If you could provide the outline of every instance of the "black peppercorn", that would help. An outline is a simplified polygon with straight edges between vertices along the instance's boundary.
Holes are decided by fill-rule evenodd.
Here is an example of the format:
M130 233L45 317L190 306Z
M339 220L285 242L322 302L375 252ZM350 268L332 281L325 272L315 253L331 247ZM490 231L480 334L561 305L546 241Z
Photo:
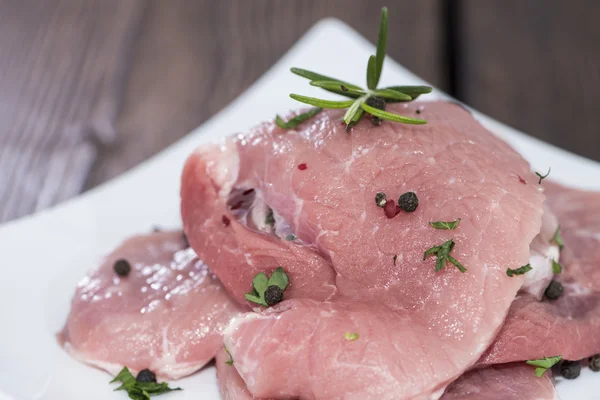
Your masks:
M156 376L153 372L148 369L142 369L138 374L136 378L136 381L141 382L157 382Z
M276 304L282 301L283 297L283 290L279 287L275 285L270 285L267 289L264 294L265 301L269 307Z
M366 102L366 104L374 108L376 108L381 110L385 110L386 108L386 104L385 100L379 97L369 97ZM382 121L379 117L373 116L372 115L371 121L374 125L378 126L380 125Z
M413 192L407 192L403 194L399 197L398 204L401 209L406 212L411 212L415 211L418 206L418 199L417 195Z
M577 378L580 374L581 370L581 365L579 361L569 361L565 360L561 365L560 370L562 376L567 379L573 379Z
M544 295L550 300L555 300L559 298L562 294L564 290L564 289L563 285L559 282L554 280L552 280L549 285L545 291Z
M375 201L377 206L380 207L384 207L387 201L387 197L385 193L381 192L378 192L375 197Z
M596 372L600 371L600 354L599 354L589 358L588 363L589 368L593 371Z
M128 276L131 270L131 266L129 262L124 259L120 259L115 262L113 268L116 274L122 277L124 277Z

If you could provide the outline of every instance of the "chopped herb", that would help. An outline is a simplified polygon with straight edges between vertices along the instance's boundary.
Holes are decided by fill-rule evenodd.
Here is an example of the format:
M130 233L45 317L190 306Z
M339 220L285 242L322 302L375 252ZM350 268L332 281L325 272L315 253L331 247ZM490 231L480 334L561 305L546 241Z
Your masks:
M418 206L418 199L417 195L413 192L406 192L400 196L399 200L398 201L399 208L406 212L411 212L415 211Z
M561 375L566 379L575 379L580 376L581 369L581 365L580 361L572 361L566 360L561 364L560 369Z
M382 208L386 205L387 199L387 198L386 194L382 192L378 192L375 197L375 201L377 206Z
M114 264L113 268L116 274L121 277L127 277L129 274L131 270L131 266L129 262L127 260L123 259L118 259Z
M384 111L385 106L380 103L412 101L421 94L430 93L432 89L427 86L393 86L377 89L379 83L384 62L387 42L388 22L388 9L384 7L381 11L381 17L376 54L369 57L366 76L368 90L341 80L303 69L297 68L291 68L291 72L305 78L309 79L312 86L319 87L329 92L338 94L351 99L346 101L334 101L291 94L290 97L301 102L322 108L330 108L347 109L343 117L347 132L360 121L365 111L372 115L372 123L379 125L383 119L397 122L413 124L425 124L424 120L415 119ZM285 124L282 120L277 125Z
M562 266L557 261L553 260L552 261L552 269L554 274L560 274L562 271Z
M267 225L274 226L275 222L274 213L272 209L270 208L269 208L265 217L265 224Z
M555 300L559 298L562 294L564 290L564 289L563 285L559 282L554 280L552 280L547 288L544 293L545 296L550 300Z
M562 359L562 355L559 355L551 357L545 357L541 359L534 360L530 360L526 361L526 364L531 365L536 367L535 372L535 376L539 377L543 376L546 371L550 368L556 364Z
M393 265L396 266L397 258L399 256L395 255L394 254L393 261Z
M320 113L323 109L319 107L313 107L308 111L304 113L298 115L294 117L286 122L278 115L276 115L275 123L281 128L286 129L291 129L295 128L303 122Z
M436 229L447 230L451 230L457 228L461 220L461 218L457 218L457 220L453 221L449 221L447 222L443 221L429 222L429 225Z
M358 338L359 340L359 334L357 333L346 332L344 336L346 340L351 341L356 341Z
M454 265L463 273L468 270L459 262L448 254L453 250L455 244L452 238L441 245L439 246L435 246L427 250L424 254L423 260L425 260L428 256L433 255L437 257L435 269L436 272L440 271L446 264L448 262Z
M252 282L253 290L252 292L245 295L246 300L253 302L266 307L273 305L282 300L283 294L289 283L289 279L282 267L278 267L271 275L269 279L264 272L257 273ZM274 285L277 289L272 288ZM269 298L266 298L267 294Z
M553 236L550 241L550 243L554 243L558 245L559 246L559 250L562 250L564 246L564 243L560 233L560 225L559 225L556 230Z
M121 386L115 389L115 391L121 390L125 390L131 399L136 400L149 400L151 396L154 396L178 390L183 390L180 388L170 388L166 382L159 383L152 381L139 381L135 379L126 366L124 367L114 379L109 383L121 382Z
M532 269L532 268L529 263L519 268L515 269L508 268L506 272L507 276L511 277L515 275L522 275L526 273Z
M287 241L292 241L297 239L296 235L292 234L290 234L285 237L286 242Z
M551 167L549 167L549 169L545 176L540 174L541 173L535 172L535 173L539 178L538 184L541 184L542 180L549 176L551 169Z
M189 248L190 246L188 238L186 234L184 232L183 235L183 239L185 247L185 248Z
M224 351L228 354L230 359L227 361L226 362L227 365L233 366L234 362L231 354L227 348L225 344L224 345Z

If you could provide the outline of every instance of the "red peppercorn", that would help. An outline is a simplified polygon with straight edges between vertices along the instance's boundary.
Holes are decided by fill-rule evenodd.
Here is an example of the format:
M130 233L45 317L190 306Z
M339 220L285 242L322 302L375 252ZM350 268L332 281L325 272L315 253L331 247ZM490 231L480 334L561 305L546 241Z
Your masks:
M304 170L308 169L307 168L307 164L306 163L302 163L298 165L298 169L303 171Z
M230 224L230 220L227 216L223 215L222 217L222 221L225 227L228 227Z
M384 212L387 218L392 218L396 216L401 210L399 206L396 205L395 201L391 200L388 200L385 204L383 208L384 208Z

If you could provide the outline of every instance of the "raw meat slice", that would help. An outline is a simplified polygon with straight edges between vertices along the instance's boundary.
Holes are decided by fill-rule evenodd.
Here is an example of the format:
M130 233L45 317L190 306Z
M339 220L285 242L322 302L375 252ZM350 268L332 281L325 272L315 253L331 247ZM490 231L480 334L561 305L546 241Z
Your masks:
M597 333L600 329L600 238L600 192L586 192L544 183L548 193L548 204L561 223L560 231L565 244L561 257L563 272L555 278L562 282L565 289L561 297L554 301L545 300L540 302L528 295L523 295L517 298L511 307L505 324L495 341L481 360L482 364L499 363L539 358L561 354L567 360L579 360L600 352L600 338Z
M282 265L291 277L291 287L284 298L296 300L257 316L240 319L226 340L242 378L255 396L304 396L322 399L335 398L331 390L343 391L345 398L384 398L394 392L393 399L439 397L446 386L476 361L495 336L516 293L524 283L524 276L506 277L506 267L517 268L529 262L531 240L540 232L544 196L538 184L522 183L522 177L535 181L527 162L503 142L491 135L462 108L446 102L389 106L393 111L411 115L420 107L429 124L419 127L388 123L375 128L365 119L348 135L339 121L342 111L325 111L296 131L284 131L268 123L245 135L239 135L220 146L202 148L189 157L182 178L182 216L191 244L240 302L255 274ZM379 327L366 350L378 349L378 362L365 372L369 383L348 371L362 369L364 351L345 359L343 350L348 346L338 325L360 321L365 328ZM383 191L393 200L409 190L417 193L420 205L415 211L388 219L374 201L375 193ZM451 239L457 244L451 254L469 270L464 274L450 264L436 273L433 260L422 261L424 251ZM327 360L327 354L340 354L343 373L324 372L331 379L326 386L315 371L338 360ZM435 230L427 222L448 221L462 218L458 230ZM406 335L391 345L386 333L396 329ZM273 209L272 227L260 220L266 207ZM314 263L299 262L295 254L302 251L314 258ZM279 344L287 351L273 353L260 350ZM372 387L387 385L382 397L372 394ZM287 241L281 237L291 231L299 240ZM252 202L239 198L242 193L253 193ZM318 336L306 331L307 327L320 331ZM282 372L293 367L293 378ZM297 320L306 322L304 330ZM309 301L329 299L324 303Z
M197 370L210 361L222 346L222 332L232 317L242 311L230 298L217 279L197 257L191 247L187 249L181 232L162 232L132 237L123 243L104 259L102 263L78 284L68 319L59 339L70 354L79 360L116 374L125 365L135 372L148 367L160 377L174 379L187 375ZM126 278L119 277L113 270L114 262L119 259L128 259L132 270Z
M217 351L216 360L217 376L221 400L269 400L267 399L260 399L253 396L248 390L245 383L239 375L234 365L228 365L227 363L230 359L229 355L224 351Z
M541 378L535 376L533 367L523 364L503 364L470 371L451 384L440 400L558 400L553 384L551 371L547 371Z

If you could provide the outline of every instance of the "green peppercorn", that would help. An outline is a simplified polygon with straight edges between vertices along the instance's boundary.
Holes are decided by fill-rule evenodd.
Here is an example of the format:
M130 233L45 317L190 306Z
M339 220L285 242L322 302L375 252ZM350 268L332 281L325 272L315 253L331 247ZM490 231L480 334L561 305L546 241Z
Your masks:
M596 372L600 371L600 354L596 355L595 355L589 358L588 363L589 368L593 371Z
M385 193L381 192L378 192L375 197L375 201L377 206L383 208L385 205L387 201L387 197Z
M545 291L544 295L550 300L555 300L559 298L562 294L564 290L564 289L563 285L559 282L554 280L552 280L549 285Z
M270 306L275 305L283 300L283 291L280 287L275 285L270 285L267 289L264 294L265 301L269 307Z
M124 277L128 276L131 270L131 266L129 262L127 260L123 259L118 259L114 264L113 268L116 274L122 277Z
M561 364L560 371L562 376L567 379L573 379L577 378L580 374L581 370L581 363L578 361L570 361L566 360Z
M398 204L401 209L406 212L411 212L415 211L418 206L418 199L417 195L413 192L407 192L403 194L399 197Z
M157 382L156 376L153 372L148 369L142 369L138 374L136 378L136 381L141 382Z
M379 97L369 97L366 102L366 104L372 107L377 109L384 110L386 109L386 103L384 99ZM374 116L372 116L371 120L372 124L377 126L381 125L382 120L378 117Z

